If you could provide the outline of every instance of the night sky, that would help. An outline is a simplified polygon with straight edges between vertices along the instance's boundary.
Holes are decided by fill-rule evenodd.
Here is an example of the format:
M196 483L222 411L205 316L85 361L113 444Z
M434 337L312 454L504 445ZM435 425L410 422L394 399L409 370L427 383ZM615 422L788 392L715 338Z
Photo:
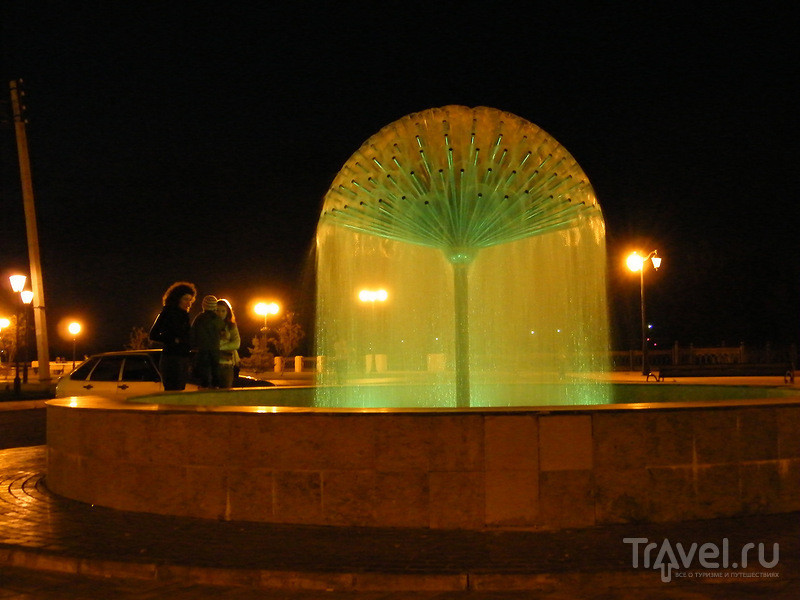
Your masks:
M247 342L260 323L249 308L258 299L269 299L308 314L310 289L306 269L322 199L338 170L370 135L407 114L446 104L484 105L511 112L545 129L575 157L592 182L606 219L614 346L636 348L639 331L639 279L623 266L628 251L657 249L664 260L661 270L647 273L648 313L660 344L797 344L800 331L800 268L797 149L795 20L759 5L708 13L674 3L663 13L646 2L625 10L552 7L553 2L499 10L486 3L293 3L237 10L235 3L46 3L21 1L5 4L2 33L4 82L20 77L25 81L29 144L41 244L48 323L53 353L70 354L72 344L55 333L61 319L78 318L87 326L78 352L120 349L134 326L148 328L160 308L161 293L175 279L195 281L201 296L210 293L231 299ZM29 270L17 157L7 91L2 96L0 228L0 315L15 310L6 275Z

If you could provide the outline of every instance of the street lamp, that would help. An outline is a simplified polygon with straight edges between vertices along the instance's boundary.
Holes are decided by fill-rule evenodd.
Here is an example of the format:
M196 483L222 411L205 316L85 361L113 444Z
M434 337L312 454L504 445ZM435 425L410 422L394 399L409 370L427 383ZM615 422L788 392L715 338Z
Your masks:
M269 303L261 302L254 307L255 313L264 317L264 325L262 329L263 335L263 349L264 355L266 358L268 333L268 316L277 314L279 312L280 308L278 304L274 302Z
M657 256L657 250L653 250L646 257L642 257L638 252L633 252L627 259L627 266L632 271L640 273L641 322L642 350L642 374L646 376L650 375L648 353L647 332L645 298L644 272L648 261L652 263L654 269L656 270L660 267L662 259Z
M15 396L20 396L21 390L20 370L19 351L19 335L21 315L21 310L18 309L17 313L15 351L15 363L16 361L14 384L13 382ZM16 293L21 293L24 288L27 277L23 275L11 275L9 279L12 290Z
M273 315L278 313L280 309L279 305L273 302L271 303L266 303L262 302L257 304L254 309L255 313L264 317L264 322L263 331L267 331L267 325L268 315L272 314Z
M73 346L72 369L75 370L76 360L76 339L81 330L81 325L77 322L73 322L68 325L68 329L69 333L73 336Z

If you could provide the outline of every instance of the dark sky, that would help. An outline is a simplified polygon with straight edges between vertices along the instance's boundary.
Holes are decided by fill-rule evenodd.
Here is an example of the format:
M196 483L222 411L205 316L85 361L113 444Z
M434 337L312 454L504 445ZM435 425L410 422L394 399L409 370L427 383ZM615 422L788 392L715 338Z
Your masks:
M212 293L232 299L247 340L259 325L248 309L251 302L264 297L307 312L304 271L322 199L337 171L369 136L406 114L445 104L484 105L515 113L548 131L577 159L593 184L606 219L615 346L626 347L638 337L639 278L623 269L623 259L629 249L658 250L665 260L659 273L648 273L648 312L662 343L797 343L800 326L800 263L795 88L797 52L791 49L797 21L759 5L708 12L673 4L663 12L647 3L625 11L528 4L526 8L498 9L487 3L448 2L410 3L263 3L271 7L238 9L235 3L44 3L25 1L5 4L2 31L4 87L12 77L25 79L29 140L52 346L64 355L71 347L54 333L59 320L75 316L87 322L85 352L121 348L133 326L150 327L164 289L178 278L195 282L201 294ZM0 271L27 270L25 231L13 127L2 125L2 195L0 199ZM2 283L0 312L13 311L13 297Z

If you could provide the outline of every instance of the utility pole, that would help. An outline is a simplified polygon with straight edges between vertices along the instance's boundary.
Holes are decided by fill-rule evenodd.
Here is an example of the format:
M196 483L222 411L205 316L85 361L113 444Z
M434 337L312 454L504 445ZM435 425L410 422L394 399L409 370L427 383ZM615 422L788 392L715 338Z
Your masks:
M49 351L45 313L44 294L37 225L25 122L23 115L23 107L20 102L20 94L19 85L21 81L10 81L10 93L15 129L21 180L21 185L24 207L29 255L34 317L36 336L38 365L39 363L38 377L40 382L50 382L50 374Z

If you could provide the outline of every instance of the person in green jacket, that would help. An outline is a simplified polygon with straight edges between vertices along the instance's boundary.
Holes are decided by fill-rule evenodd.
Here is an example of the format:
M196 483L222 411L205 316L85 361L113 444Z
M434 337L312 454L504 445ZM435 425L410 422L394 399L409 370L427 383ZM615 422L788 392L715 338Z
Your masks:
M219 299L217 303L217 315L223 320L225 325L221 333L220 344L220 363L221 387L226 388L232 387L235 374L235 368L239 361L238 352L241 342L240 336L234 315L230 303L224 299Z

